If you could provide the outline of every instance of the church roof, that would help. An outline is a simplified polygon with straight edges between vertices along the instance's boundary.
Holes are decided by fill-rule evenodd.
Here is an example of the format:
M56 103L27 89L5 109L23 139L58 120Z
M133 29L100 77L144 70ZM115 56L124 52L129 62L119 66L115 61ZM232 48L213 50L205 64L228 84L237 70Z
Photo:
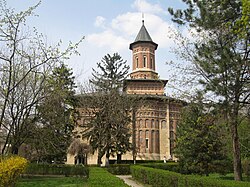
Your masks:
M141 28L139 32L140 33L138 33L136 38L134 42L130 44L129 50L130 49L132 49L133 45L139 43L143 42L144 43L150 43L154 45L155 45L155 49L157 49L158 44L154 43L147 30L144 24L144 20L143 19Z

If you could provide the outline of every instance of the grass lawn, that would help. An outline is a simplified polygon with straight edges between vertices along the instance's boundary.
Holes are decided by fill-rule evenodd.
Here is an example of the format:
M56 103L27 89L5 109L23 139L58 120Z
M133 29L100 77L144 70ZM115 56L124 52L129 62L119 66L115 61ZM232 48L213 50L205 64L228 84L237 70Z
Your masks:
M17 184L17 187L88 187L87 183L87 179L76 177L24 177L26 178L21 178Z
M90 168L90 172L89 179L82 178L76 177L42 177L44 176L28 177L20 178L19 182L17 183L17 187L129 187L123 181L110 173L105 169L104 168L92 167L94 168Z
M208 175L210 176L208 177L212 178L216 178L224 180L234 180L234 175L235 174L231 173L224 175L219 174L215 173L213 173ZM243 177L243 181L248 182L250 182L250 178L245 176L244 174Z

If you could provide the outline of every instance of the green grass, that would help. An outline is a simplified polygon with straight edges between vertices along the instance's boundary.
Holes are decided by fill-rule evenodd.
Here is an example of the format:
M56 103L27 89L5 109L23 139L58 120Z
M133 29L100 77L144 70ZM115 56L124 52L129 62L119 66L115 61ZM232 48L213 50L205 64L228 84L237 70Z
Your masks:
M17 187L88 187L87 183L87 179L76 177L26 177L20 179L17 185Z
M116 177L103 168L94 167L90 167L90 172L89 179L82 178L78 177L39 177L29 177L21 178L18 183L16 187L129 187L122 180Z
M223 175L216 173L211 173L213 174L209 174L209 178L215 178L225 180L234 180L234 174L232 173L228 173L230 174ZM250 177L245 177L247 176L243 175L243 181L245 181L250 182Z

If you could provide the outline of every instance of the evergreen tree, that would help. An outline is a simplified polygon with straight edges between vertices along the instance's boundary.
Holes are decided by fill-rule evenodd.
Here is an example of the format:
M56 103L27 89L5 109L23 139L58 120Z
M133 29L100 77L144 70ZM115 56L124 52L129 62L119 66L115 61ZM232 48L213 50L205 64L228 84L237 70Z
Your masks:
M215 168L219 162L215 161L221 161L225 159L225 147L223 143L223 135L221 127L217 124L218 122L213 114L207 113L204 112L202 104L196 103L192 103L183 109L181 116L182 117L178 125L177 132L177 136L176 147L174 151L180 162L181 171L184 173L195 173L208 175Z
M129 67L126 63L128 61L123 61L122 57L117 53L114 53L112 57L110 54L105 55L101 61L97 63L97 67L100 71L100 72L94 69L92 74L93 78L89 80L91 83L95 85L96 88L100 91L110 91L112 90L121 88L123 84L123 81L126 77L128 73Z
M98 164L100 164L102 158L105 154L108 161L110 156L115 154L120 155L131 149L131 143L129 142L130 134L129 124L131 120L129 113L130 107L130 102L128 98L120 93L120 89L122 88L122 84L127 75L129 67L126 65L126 61L123 61L121 57L116 52L112 57L108 54L102 59L101 63L98 63L99 73L97 70L93 70L93 77L90 81L94 86L96 88L96 92L91 95L84 98L83 102L88 104L87 108L91 108L91 112L93 113L93 117L83 126L86 129L83 132L83 137L87 137L93 150L98 152Z
M72 132L74 124L74 120L73 118L75 111L76 102L74 94L75 85L72 70L62 63L61 65L55 68L47 83L48 84L47 95L43 101L38 108L38 117L39 115L38 123L42 123L41 127L37 126L36 130L40 135L34 134L38 137L34 137L36 144L33 146L39 151L41 156L43 160L50 161L55 160L61 162L66 158L66 152L68 147L72 136Z
M234 172L235 180L242 180L240 144L239 141L238 126L240 122L240 111L249 107L250 91L250 74L249 76L250 52L250 35L249 22L244 21L249 19L249 14L245 11L249 5L246 0L243 9L242 6L242 1L238 0L233 1L229 0L222 0L188 1L184 1L188 7L188 9L173 11L173 9L169 8L169 12L173 15L173 20L179 24L187 24L201 34L199 40L195 41L192 50L193 53L188 53L189 51L185 51L190 55L189 59L194 64L195 70L200 77L200 82L205 88L205 92L213 93L218 98L218 102L224 106L225 118L230 129L231 133L234 163ZM241 27L239 23L243 23L244 27Z

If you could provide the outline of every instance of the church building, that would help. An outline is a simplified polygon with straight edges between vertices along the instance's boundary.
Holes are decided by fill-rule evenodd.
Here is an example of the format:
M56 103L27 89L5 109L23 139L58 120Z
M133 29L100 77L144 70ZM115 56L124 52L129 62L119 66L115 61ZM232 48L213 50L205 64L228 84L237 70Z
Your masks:
M124 85L124 92L130 95L144 96L142 97L147 101L138 108L135 113L135 124L131 126L131 131L133 134L131 140L136 146L136 156L132 151L122 156L122 160L154 160L175 159L173 152L177 124L180 117L180 110L183 106L183 102L179 100L166 96L165 91L165 87L168 81L160 79L156 69L155 52L158 46L152 39L145 26L142 20L142 26L134 42L129 45L129 48L132 52L132 71L130 74L130 78L125 80ZM89 164L97 164L97 155L88 155L86 163ZM67 164L74 164L76 156L68 155L67 160ZM83 114L82 118L84 118Z

